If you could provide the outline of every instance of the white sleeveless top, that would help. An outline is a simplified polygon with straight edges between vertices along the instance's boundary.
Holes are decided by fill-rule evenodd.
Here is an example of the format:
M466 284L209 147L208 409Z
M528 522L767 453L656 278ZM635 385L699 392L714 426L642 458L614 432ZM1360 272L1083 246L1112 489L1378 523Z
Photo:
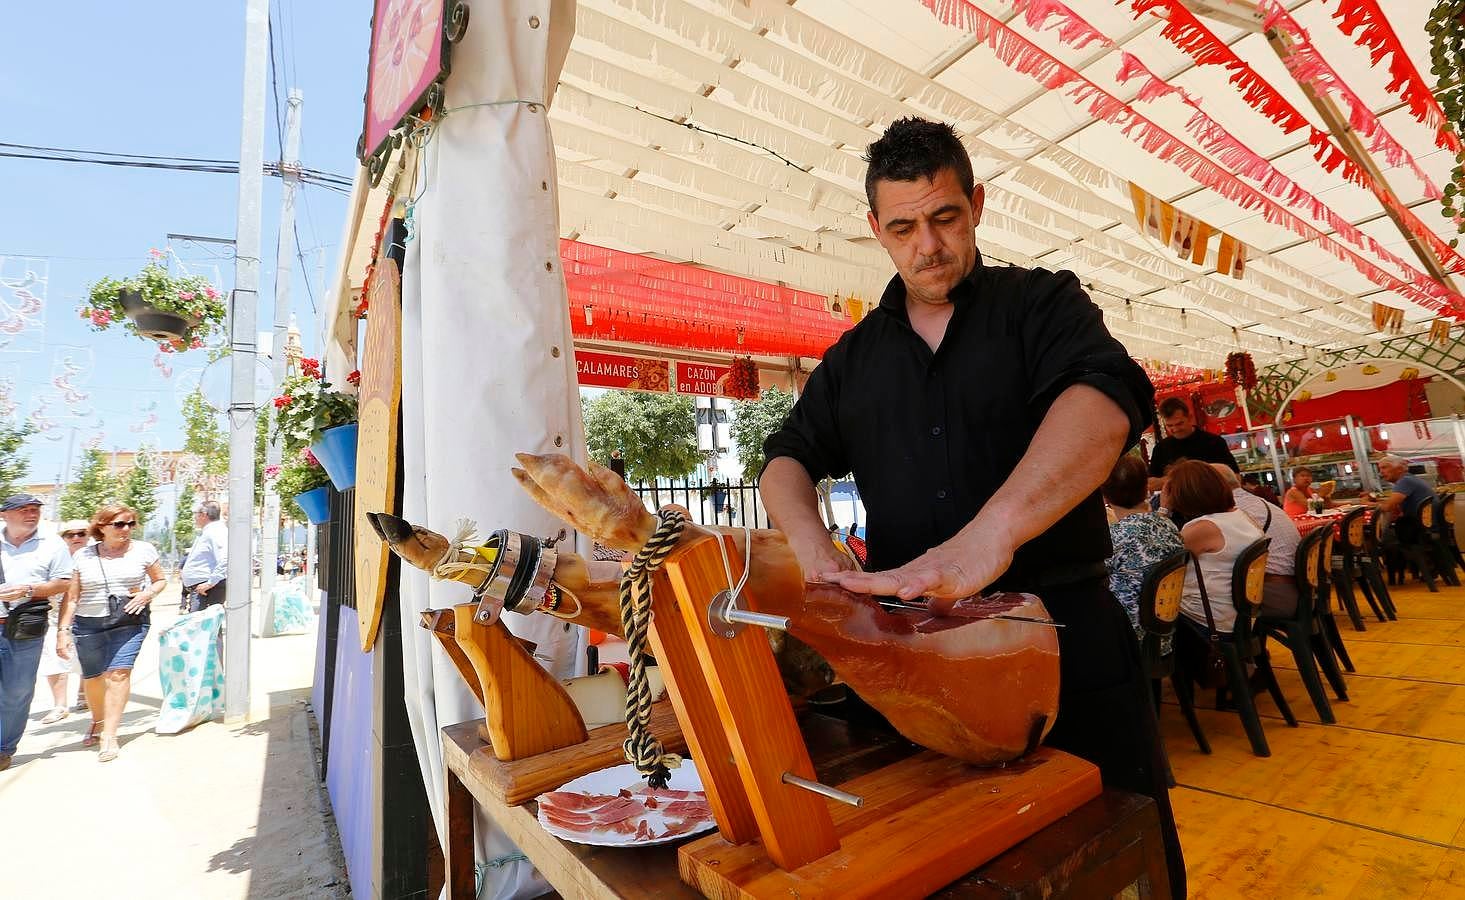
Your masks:
M1236 610L1231 600L1233 567L1237 558L1246 547L1263 537L1263 533L1244 511L1234 509L1226 512L1201 516L1191 521L1208 521L1219 529L1226 544L1218 551L1200 554L1199 561L1217 632L1225 634L1232 632L1236 617ZM1181 612L1202 625L1207 625L1207 618L1196 581L1194 564L1188 567L1181 602Z

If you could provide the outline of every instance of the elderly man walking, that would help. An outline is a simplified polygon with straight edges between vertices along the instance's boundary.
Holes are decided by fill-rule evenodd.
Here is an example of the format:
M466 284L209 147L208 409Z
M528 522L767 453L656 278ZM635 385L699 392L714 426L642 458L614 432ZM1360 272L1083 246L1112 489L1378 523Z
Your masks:
M34 693L45 638L50 596L65 593L71 583L72 556L61 538L38 534L42 502L31 494L15 494L0 502L0 519L5 523L0 533L0 622L4 622L0 637L0 770L8 769L24 731Z
M200 530L184 561L180 574L187 611L192 612L225 603L228 529L221 519L220 505L214 501L206 501L195 511L195 524Z

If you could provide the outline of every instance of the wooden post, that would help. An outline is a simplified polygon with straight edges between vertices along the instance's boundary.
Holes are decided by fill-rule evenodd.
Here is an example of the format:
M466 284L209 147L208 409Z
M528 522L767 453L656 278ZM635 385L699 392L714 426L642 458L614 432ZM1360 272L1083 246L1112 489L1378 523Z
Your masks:
M741 577L742 561L729 537L709 535L682 544L664 565L695 657L691 659L674 652L661 662L679 679L692 670L702 675L715 709L691 708L683 724L691 739L703 745L709 730L722 733L733 757L700 755L699 759L724 789L727 768L737 775L768 857L781 868L789 871L835 851L840 846L825 798L781 782L785 772L813 780L817 778L780 677L765 632L752 626L730 639L713 633L707 619L707 608L714 596ZM727 561L732 570L727 572L717 541L725 542Z

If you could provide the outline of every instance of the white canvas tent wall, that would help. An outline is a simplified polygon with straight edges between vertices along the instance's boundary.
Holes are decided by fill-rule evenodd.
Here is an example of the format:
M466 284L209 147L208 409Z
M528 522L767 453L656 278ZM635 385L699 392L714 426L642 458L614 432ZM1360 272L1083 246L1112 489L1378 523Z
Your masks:
M1065 96L1003 66L989 46L961 28L942 24L919 0L579 0L476 3L448 85L448 112L423 152L404 289L406 515L445 531L458 514L526 530L558 528L508 482L504 472L511 450L581 450L564 294L553 259L557 235L826 293L878 297L892 270L865 225L862 150L896 117L915 114L951 121L965 138L989 201L977 241L990 260L1075 270L1105 311L1107 324L1136 356L1214 368L1235 348L1252 351L1258 365L1315 349L1354 345L1373 338L1372 301L1405 308L1411 328L1435 314L1376 284L1302 236L1265 220L1159 162ZM1287 136L1239 99L1216 67L1199 67L1159 34L1160 22L1105 0L1073 0L1068 4L1111 41L1077 50L1018 14L1029 2L978 0L975 5L1124 101L1137 91L1114 80L1124 52L1201 100L1206 113L1396 256L1414 261L1374 195L1315 164L1306 142ZM1328 22L1329 1L1291 0L1286 4L1326 56L1437 184L1445 184L1454 161L1386 90L1387 76ZM1129 180L1250 245L1252 266L1241 281L1183 261L1134 229ZM466 689L422 633L407 637L409 705L432 801L441 825L438 726L477 715ZM350 324L341 311L359 287L379 205L359 188L338 281L331 359L350 358ZM1208 23L1318 127L1324 126L1261 35L1213 20ZM1425 21L1431 0L1398 0L1384 5L1418 69L1428 73ZM1384 165L1384 174L1404 205L1446 239L1448 225L1410 172ZM402 588L404 622L422 608L462 602L461 591L408 572ZM1165 98L1144 105L1144 115L1181 137L1193 109ZM486 897L532 889L522 866L492 870ZM506 850L489 838L484 859Z

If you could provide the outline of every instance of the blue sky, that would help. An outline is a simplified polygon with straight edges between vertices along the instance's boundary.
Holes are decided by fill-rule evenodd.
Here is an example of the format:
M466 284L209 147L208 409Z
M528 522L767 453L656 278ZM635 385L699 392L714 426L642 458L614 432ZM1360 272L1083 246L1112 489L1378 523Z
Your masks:
M155 347L117 329L99 334L88 329L76 312L88 284L102 275L130 275L145 263L149 248L166 246L168 232L234 238L237 194L236 176L108 167L0 158L0 276L14 277L22 256L40 257L48 285L43 328L18 335L0 354L0 380L14 379L17 415L28 416L44 401L57 427L28 441L32 481L53 481L64 466L70 425L77 426L76 449L99 438L102 449L134 449L145 442L169 450L182 444L179 401L204 364L202 351L165 358L173 373L168 378L154 365ZM5 15L7 51L0 55L0 142L124 153L237 159L239 154L244 12L243 0L150 0L145 4L81 0L71 4L10 4ZM365 0L270 0L280 99L292 85L304 91L301 160L308 167L351 176L360 124L371 3ZM306 287L307 276L319 307L336 260L346 196L309 186L297 202L297 223L307 271L296 260L290 298L311 355L315 350L315 321ZM265 178L260 328L272 322L280 182ZM229 248L172 243L172 247L194 271L219 276L222 291L234 284ZM86 398L67 405L51 383L68 362L83 370L71 380ZM279 158L273 94L268 99L265 160Z

